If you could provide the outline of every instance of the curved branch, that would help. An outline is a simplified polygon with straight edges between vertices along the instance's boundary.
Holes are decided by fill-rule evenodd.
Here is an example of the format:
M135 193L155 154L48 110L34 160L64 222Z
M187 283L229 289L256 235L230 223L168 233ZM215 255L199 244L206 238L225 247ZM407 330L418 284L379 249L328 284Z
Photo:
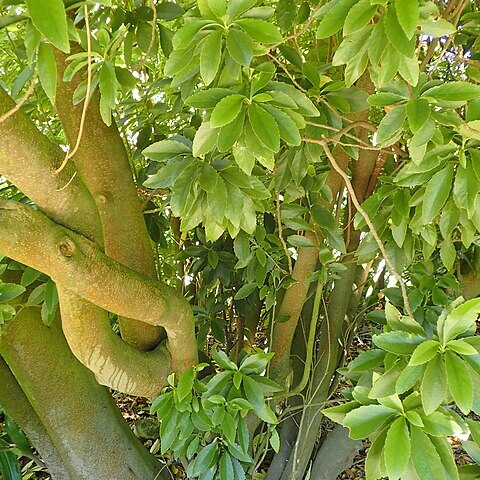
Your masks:
M95 200L104 234L104 250L107 255L125 265L155 279L156 273L150 241L133 179L128 157L123 141L114 123L110 127L105 124L100 114L99 107L100 100L98 92L94 93L88 104L84 123L82 121L83 111L82 104L73 105L73 96L76 89L83 79L79 73L69 82L60 81L57 86L56 110L72 149L75 147L74 162L84 181ZM120 319L120 328L124 340L142 350L149 350L159 344L163 330L143 325L131 320ZM67 65L67 55L54 48L60 79ZM80 132L80 125L84 125L80 142L76 145ZM76 51L81 51L77 45Z
M66 287L89 302L118 315L138 320L154 326L162 326L166 329L173 370L179 372L198 362L193 314L189 304L176 290L120 264L104 254L93 243L81 236L61 226L54 223L41 213L27 206L8 200L0 200L0 249L2 253L49 275L55 282Z

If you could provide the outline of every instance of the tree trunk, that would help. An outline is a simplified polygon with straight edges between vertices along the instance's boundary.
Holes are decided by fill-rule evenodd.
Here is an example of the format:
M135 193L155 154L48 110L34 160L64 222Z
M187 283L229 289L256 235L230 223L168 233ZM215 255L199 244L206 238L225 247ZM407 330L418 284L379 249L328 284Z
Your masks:
M8 402L8 396L15 392L7 385L8 390L0 395L0 399L15 420L25 429L40 452L51 452L44 459L55 480L149 480L165 478L160 471L161 465L141 444L122 417L107 389L96 382L93 374L80 364L72 354L64 338L58 320L48 328L41 322L39 308L31 307L22 309L14 320L9 321L2 332L0 343L0 351L25 395L19 398L25 408ZM15 389L15 383L11 377L10 382ZM27 408L27 399L33 409ZM38 433L32 436L33 430Z

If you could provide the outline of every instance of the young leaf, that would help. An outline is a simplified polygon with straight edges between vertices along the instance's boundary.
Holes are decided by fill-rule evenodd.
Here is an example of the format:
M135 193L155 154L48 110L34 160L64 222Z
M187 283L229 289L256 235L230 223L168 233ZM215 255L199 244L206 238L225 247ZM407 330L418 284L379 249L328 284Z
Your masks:
M382 334L373 336L373 342L379 347L389 352L401 355L411 355L418 345L419 345L425 341L424 337L420 335L415 335L405 332L387 332Z
M27 9L33 24L41 34L56 47L66 53L70 52L66 13L64 4L62 0L49 0L47 8L44 0L26 0Z

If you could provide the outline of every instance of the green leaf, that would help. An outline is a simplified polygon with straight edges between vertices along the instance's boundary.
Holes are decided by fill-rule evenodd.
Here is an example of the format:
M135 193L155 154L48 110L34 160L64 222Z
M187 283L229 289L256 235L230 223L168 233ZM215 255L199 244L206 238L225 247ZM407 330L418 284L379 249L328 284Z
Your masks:
M208 37L204 40L200 56L200 74L206 86L210 85L216 77L220 65L222 50L222 32L218 30L209 34Z
M350 430L350 437L353 439L363 439L368 437L375 432L389 419L393 416L398 414L397 410L381 405L366 405L353 410L346 415L342 424Z
M480 312L480 299L471 299L454 308L447 316L443 326L443 330L439 335L443 338L443 342L446 343L470 329L474 326Z
M465 362L456 354L448 350L445 354L445 362L447 374L447 378L450 391L456 403L462 412L466 415L470 412L473 404L473 384Z
M401 417L394 421L388 431L385 444L384 452L386 469L390 480L400 479L406 468L410 457L410 437L408 427L405 418Z
M476 98L480 96L480 85L476 85L472 83L459 81L455 81L451 82L446 82L428 89L422 94L422 97L430 98L442 101L465 102Z
M461 355L477 355L478 353L475 347L463 340L452 340L447 343L446 346L448 349L452 350ZM479 338L480 340L480 337L476 337Z
M422 480L446 480L445 473L440 457L430 439L422 430L412 425L410 430L411 436L411 452L413 464L416 472L421 479Z
M292 100L296 103L298 109L298 113L304 116L309 117L315 117L320 115L320 113L311 100L303 93L291 85L281 82L273 81L269 83L269 88L274 91L279 91L287 95Z
M184 12L181 6L176 3L167 1L156 5L157 14L158 18L168 21L173 20L182 16Z
M227 96L234 94L232 91L224 88L211 88L196 93L192 95L185 100L185 104L192 107L202 109L207 109L214 108L218 103L221 100Z
M212 357L215 362L222 368L226 370L238 370L237 365L228 358L228 357L223 351L217 350L215 346L213 347L212 348Z
M115 108L117 89L117 81L116 77L115 70L112 64L108 62L104 62L100 70L99 78L100 80L99 85L102 101L111 109Z
M240 300L246 298L254 291L256 287L256 283L250 283L242 286L236 293L234 297L235 300Z
M424 34L430 35L434 37L441 37L447 35L453 35L456 31L456 27L442 17L433 18L435 17L430 17L425 19L422 19L419 23L421 27L421 33Z
M229 0L227 8L227 13L230 20L232 21L234 20L244 13L249 10L257 4L257 0Z
M287 237L287 242L291 245L295 247L315 247L315 245L312 240L304 236L300 235L291 235Z
M331 36L340 30L343 26L347 15L351 8L356 4L358 0L340 0L327 12L320 22L317 31L316 35L318 39L323 39Z
M427 365L423 364L422 365L412 366L408 366L404 368L397 380L395 387L395 392L399 395L406 392L416 384L423 374Z
M259 140L270 150L274 152L278 151L280 147L280 135L279 128L274 117L267 112L264 108L256 104L251 104L248 110L248 118L253 131Z
M337 423L342 424L345 417L348 413L360 406L359 402L355 401L350 401L352 402L347 402L339 405L322 410L322 414L323 414L327 417L333 421Z
M237 164L241 169L244 172L248 175L250 175L252 171L255 164L255 157L248 147L242 144L234 145L232 152L235 160Z
M430 224L440 212L448 198L451 191L454 171L453 163L448 163L445 168L434 174L427 184L424 198L422 216L422 220L424 224Z
M415 50L415 38L407 38L397 18L397 13L394 5L390 4L388 8L387 13L385 16L385 32L388 39L395 49L400 53L410 58L414 56Z
M214 191L218 180L218 175L215 169L209 164L204 164L201 169L198 177L199 183L202 189L207 192L210 193Z
M213 109L212 114L210 118L210 125L214 128L221 127L228 124L234 120L239 114L243 106L245 98L243 95L237 94L232 95L228 96L219 101L215 108Z
M379 335L374 335L372 339L377 346L389 352L401 355L411 355L417 347L425 341L424 337L420 335L416 335L405 332L387 332Z
M439 342L435 340L427 340L418 346L415 350L409 362L409 366L414 366L423 364L429 361L434 358L438 351L440 346Z
M445 364L440 354L438 354L429 362L425 371L421 386L421 391L422 403L425 413L429 415L436 410L441 403L446 400L448 390L446 369Z
M45 43L40 43L38 48L37 65L38 73L41 85L53 106L55 104L57 81L57 69L55 57L51 49Z
M226 152L230 150L237 141L242 134L244 129L245 115L245 110L241 110L239 115L231 122L220 129L218 136L217 144L217 148L219 152Z
M407 99L403 96L397 93L387 92L380 92L369 96L367 100L370 105L384 107L382 106L387 106L405 102Z
M265 354L267 353L259 353L251 355L244 358L238 370L245 374L249 374L253 373L260 374L265 370L268 363L271 359L273 357L273 353Z
M377 479L382 477L386 474L384 464L384 448L388 429L384 429L375 439L368 450L367 456L365 462L365 469L366 475L368 479Z
M197 131L194 138L192 148L192 152L195 157L209 153L216 145L218 139L219 129L212 128L209 122L203 122Z
M63 0L49 0L47 8L44 0L25 0L30 18L32 22L39 32L57 48L67 53L70 52L66 13Z
M376 144L383 147L390 145L395 142L397 137L401 131L406 118L406 105L401 105L394 108L387 113L382 120L379 125L376 136Z
M227 34L226 43L228 51L230 55L235 61L241 65L248 67L253 57L253 44L251 38L245 33L241 30L235 29L230 29Z
M199 31L209 25L215 23L211 20L205 19L196 19L192 21L187 23L176 32L172 39L172 44L175 50L182 50L187 48L192 43L194 39L197 35Z
M351 8L346 17L343 29L343 34L345 37L350 35L355 32L364 28L368 24L375 14L377 9L377 5L373 5L369 0L361 0Z
M11 283L0 283L0 304L11 300L19 296L24 293L26 289L23 286Z
M224 452L221 457L219 465L219 471L221 479L222 480L229 480L234 479L234 470L231 457L229 453L228 452Z
M277 43L282 41L282 36L276 26L264 20L250 18L246 18L235 21L235 23L241 27L247 34L255 40L265 44L270 44Z
M183 143L176 140L162 140L162 141L154 143L142 151L143 155L154 160L160 161L175 157L178 155L184 154L191 153L191 149Z
M218 442L214 442L206 446L201 449L200 452L193 462L190 465L191 468L188 472L190 478L196 477L202 474L212 467L215 463L218 452Z
M408 101L407 108L407 115L409 126L413 133L414 133L422 127L430 116L430 108L429 104L427 100L422 98L416 99L414 98Z
M398 21L408 39L411 39L414 35L417 29L417 25L419 20L419 7L418 0L395 0L395 4L397 16Z
M227 1L225 0L207 0L207 2L208 6L215 16L220 17L221 17L226 14L227 8Z
M180 375L178 384L176 389L178 401L180 402L189 395L192 391L195 378L195 372L192 366L182 372Z
M301 144L301 136L298 127L289 115L283 111L277 108L270 105L264 105L263 107L275 120L278 126L280 136L286 143L290 145L297 146Z

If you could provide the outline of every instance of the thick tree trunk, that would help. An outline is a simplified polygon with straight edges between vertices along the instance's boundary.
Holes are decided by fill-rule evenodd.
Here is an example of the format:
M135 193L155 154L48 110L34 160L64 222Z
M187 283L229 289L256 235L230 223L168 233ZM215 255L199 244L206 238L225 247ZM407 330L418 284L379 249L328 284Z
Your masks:
M32 439L40 451L58 452L59 458L49 455L44 458L55 480L149 480L165 478L161 472L161 465L141 444L122 417L107 389L98 385L92 373L80 364L72 354L64 338L58 320L49 328L42 323L39 309L33 307L22 309L14 320L8 322L0 339L0 352L13 372L25 395L18 400L28 400L34 411L25 407L22 412L18 405L6 405L8 411L12 410L12 415L30 435L35 429L40 435ZM0 400L8 396L2 394Z

